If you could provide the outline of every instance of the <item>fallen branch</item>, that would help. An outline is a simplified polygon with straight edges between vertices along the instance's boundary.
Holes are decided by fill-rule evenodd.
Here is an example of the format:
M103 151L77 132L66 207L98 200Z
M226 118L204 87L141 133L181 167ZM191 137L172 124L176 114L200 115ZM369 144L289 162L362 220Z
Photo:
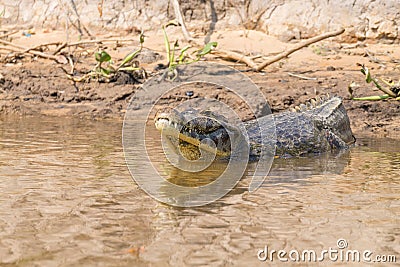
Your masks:
M19 45L13 43L5 40L0 39L0 44L4 44L10 48L2 47L3 50L7 50L18 53L23 54L32 54L44 58L54 60L59 63L65 64L69 62L67 60L64 56L56 55L59 53L65 48L73 46L77 46L87 44L99 43L116 42L127 42L136 41L136 39L130 38L123 39L119 38L115 38L111 39L88 40L69 43L53 42L38 45L34 47L29 48ZM52 54L48 54L37 50L42 47L51 46L56 45L58 46Z
M67 44L66 47L77 46L87 44L99 43L114 42L126 42L137 41L137 38L129 38L123 39L119 38L115 38L113 39L103 39L89 40L81 41L70 43Z
M241 62L245 64L253 69L255 69L257 68L257 64L249 57L239 53L231 51L220 49L215 49L212 54L216 54L221 57L237 61L237 62Z
M268 59L260 64L255 63L252 58L239 53L220 49L215 49L214 53L224 58L232 59L240 62L244 63L255 71L259 72L269 65L270 65L282 59L287 57L291 54L303 48L327 38L336 36L341 34L346 30L341 29L339 30L325 33L315 37L306 40L300 43L292 48L288 50L278 54L272 58Z
M341 29L339 30L325 33L308 39L303 42L300 43L294 47L288 50L283 52L272 58L265 61L258 66L255 70L256 71L260 71L265 68L265 67L274 63L282 59L287 57L291 54L303 48L327 38L336 36L341 34L344 33L345 29Z
M38 50L42 48L43 47L47 47L53 45L58 45L61 43L59 42L53 42L55 43L40 44L34 47L28 48L23 51L25 53L27 53L32 50Z
M54 60L59 63L66 64L64 63L68 63L64 56L60 56L52 55L41 52L35 50L31 50L19 45L14 44L10 42L3 40L0 39L0 43L2 43L9 46L10 47L8 50L12 51L17 53L24 54L28 53L34 55L44 58Z
M11 47L5 46L0 46L0 50L3 50L10 51L14 52L15 50L13 49L16 49Z
M124 38L126 39L118 38L111 38L109 39L105 39L87 40L75 42L67 43L57 42L53 42L41 44L35 47L30 48L26 48L15 44L4 40L0 40L0 43L7 45L13 46L17 48L24 49L27 51L39 49L41 47L54 45L58 45L60 46L56 50L61 48L61 50L64 48L73 46L77 46L87 44L99 43L118 42L128 42L135 41L138 39L130 38Z
M3 38L7 37L14 34L20 32L17 30L10 32L0 35L0 39Z
M53 53L53 55L55 55L59 53L63 49L66 47L67 47L67 43L65 42L60 44L59 44L56 49Z
M17 45L11 42L5 40L1 40L0 38L0 43L2 43L2 44L10 46L16 48L20 49L25 50L25 47L23 47L19 45Z

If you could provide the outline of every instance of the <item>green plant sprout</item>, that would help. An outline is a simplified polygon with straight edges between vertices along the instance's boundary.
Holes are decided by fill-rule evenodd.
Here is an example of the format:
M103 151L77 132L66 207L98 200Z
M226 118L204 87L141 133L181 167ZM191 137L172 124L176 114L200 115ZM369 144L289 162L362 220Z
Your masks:
M353 82L348 86L348 90L350 95L351 100L366 101L372 101L388 99L393 99L400 101L400 80L396 83L392 81L387 81L381 78L381 81L387 85L389 87L381 86L379 83L377 79L372 77L370 72L368 68L361 64L357 64L362 67L361 68L361 73L365 76L365 80L368 84L372 82L375 86L377 88L385 94L379 95L368 96L362 97L353 97L353 92L355 87L359 86Z
M112 58L107 52L103 50L99 51L94 54L97 63L91 71L85 75L79 78L68 75L69 78L77 82L86 81L92 78L98 79L103 79L108 82L109 82L112 77L117 73L121 71L127 71L131 72L136 71L141 69L136 65L138 64L132 60L142 51L144 40L144 35L142 31L139 38L140 45L138 49L127 55L117 67L112 64ZM107 63L107 67L103 67L103 63Z
M0 13L0 27L2 24L1 25L1 20L5 15L5 8L3 8L3 9Z
M188 54L188 50L193 46L188 45L179 50L179 54L176 58L176 53L179 48L178 40L176 40L171 49L171 45L168 36L166 32L166 28L171 25L178 26L177 22L171 21L162 27L166 52L166 57L168 61L168 68L162 77L168 76L171 81L177 78L178 75L176 70L177 66L197 62L204 56L210 53L213 49L217 47L217 42L210 42L200 49L195 51L191 54Z

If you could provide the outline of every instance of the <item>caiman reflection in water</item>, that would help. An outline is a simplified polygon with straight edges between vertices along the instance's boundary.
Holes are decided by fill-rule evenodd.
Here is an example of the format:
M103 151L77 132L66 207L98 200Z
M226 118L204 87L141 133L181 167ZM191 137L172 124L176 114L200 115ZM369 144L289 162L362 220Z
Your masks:
M346 166L350 165L350 150L344 151L327 152L322 154L305 157L297 157L284 159L280 158L275 159L273 163L270 171L263 185L268 187L268 184L284 183L291 186L296 186L297 183L305 183L303 179L308 178L314 175L325 175L342 174ZM164 175L166 180L177 185L192 187L202 186L210 183L214 181L226 170L228 163L221 160L219 161L214 161L209 167L202 171L196 172L185 171L166 162L158 164ZM245 177L253 177L257 162L250 162L245 173L243 181L238 186L246 190L249 180Z

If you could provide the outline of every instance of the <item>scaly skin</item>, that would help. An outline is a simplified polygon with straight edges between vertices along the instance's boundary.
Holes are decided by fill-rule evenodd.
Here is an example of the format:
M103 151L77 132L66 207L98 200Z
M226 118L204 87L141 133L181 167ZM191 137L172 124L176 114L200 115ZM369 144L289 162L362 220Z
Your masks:
M168 113L164 112L157 114L155 121L156 128L160 130L169 139L172 146L179 149L186 158L194 160L199 158L201 154L199 148L211 152L215 150L209 143L201 142L208 138L215 142L217 157L227 157L232 156L231 145L231 137L233 142L244 141L248 145L250 158L257 158L272 150L276 146L275 155L281 157L299 156L311 153L320 153L334 149L346 149L356 141L351 130L348 116L340 98L327 96L316 100L312 100L290 111L269 115L243 123L249 139L242 138L241 130L236 126L229 123L223 116L207 111L188 110L180 113L174 110Z

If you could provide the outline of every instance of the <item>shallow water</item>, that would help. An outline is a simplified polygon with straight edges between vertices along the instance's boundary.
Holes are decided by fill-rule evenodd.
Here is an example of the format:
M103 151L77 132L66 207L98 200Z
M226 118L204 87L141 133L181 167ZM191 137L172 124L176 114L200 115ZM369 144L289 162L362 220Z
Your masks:
M157 202L140 189L133 180L124 161L120 122L53 119L52 118L0 118L0 266L17 264L21 266L266 266L270 264L281 265L276 253L264 263L257 258L258 250L315 250L318 253L331 248L344 252L348 250L372 251L371 260L378 256L395 255L400 262L400 142L382 139L358 139L358 146L342 154L325 154L316 157L274 160L271 173L257 192L247 193L249 177L245 178L231 193L214 203L200 208L175 208ZM154 164L160 166L162 172L171 182L192 185L215 174L219 175L224 164L214 164L206 173L193 175L180 171L166 163L159 147L148 147ZM337 245L338 239L346 239L348 247L340 250ZM249 166L246 173L250 176L255 166ZM326 256L324 261L328 264L333 262Z

